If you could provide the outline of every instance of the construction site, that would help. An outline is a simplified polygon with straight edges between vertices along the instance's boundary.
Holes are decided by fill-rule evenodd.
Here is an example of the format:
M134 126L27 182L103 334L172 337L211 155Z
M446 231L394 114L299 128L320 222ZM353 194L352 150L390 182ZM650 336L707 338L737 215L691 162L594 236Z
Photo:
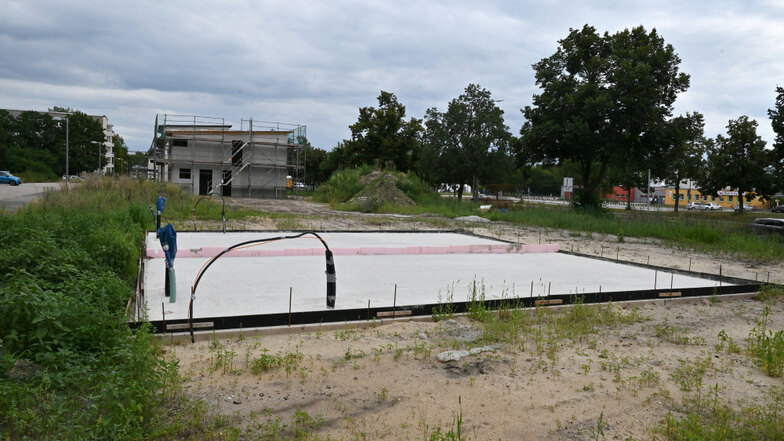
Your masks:
M149 320L183 370L188 396L206 401L219 414L235 420L249 435L306 415L318 418L317 433L337 439L421 439L424 435L460 428L468 439L589 439L601 429L608 437L644 439L657 421L698 392L680 390L672 378L702 362L700 353L711 352L709 366L703 378L722 384L722 401L767 400L766 390L778 382L750 363L736 361L733 354L710 349L724 338L739 342L750 332L764 305L754 300L764 282L778 282L780 263L759 267L697 253L667 249L658 243L579 237L563 232L489 224L452 223L442 228L389 216L387 225L356 214L323 211L315 204L290 200L260 202L265 208L311 210L299 230L274 229L268 224L229 223L225 234L220 223L193 222L193 231L179 232L174 284L167 288L165 253L154 233L147 234L139 289L132 309ZM525 330L511 340L489 324L505 322ZM771 326L781 326L781 303L774 304ZM509 408L527 413L525 421L509 421ZM581 334L586 326L597 326L593 333ZM330 307L330 280L334 285L333 303Z
M156 180L176 184L193 194L205 195L215 193L225 196L244 197L285 198L287 189L302 185L304 181L307 134L305 125L241 119L239 129L235 128L223 118L185 115L157 114L155 121L155 132L151 147L153 153L148 167Z

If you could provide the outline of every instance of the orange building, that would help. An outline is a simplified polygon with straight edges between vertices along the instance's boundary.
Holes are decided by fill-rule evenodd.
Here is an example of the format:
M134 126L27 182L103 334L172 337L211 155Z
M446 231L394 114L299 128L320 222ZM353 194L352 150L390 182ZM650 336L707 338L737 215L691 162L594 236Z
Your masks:
M612 193L602 193L601 198L608 200L620 201L624 202L628 200L629 190L618 186L613 186ZM636 189L632 187L631 192L631 200L635 202L635 195Z
M681 188L679 194L680 198L679 205L685 207L690 202L714 202L718 204L723 208L731 209L738 204L738 194L737 190L722 190L718 192L718 196L704 195L697 189L687 189ZM758 197L753 199L748 203L745 199L745 193L742 203L749 205L755 209L763 209L767 208L767 203L763 201ZM665 204L671 206L675 206L675 189L667 189L665 192Z

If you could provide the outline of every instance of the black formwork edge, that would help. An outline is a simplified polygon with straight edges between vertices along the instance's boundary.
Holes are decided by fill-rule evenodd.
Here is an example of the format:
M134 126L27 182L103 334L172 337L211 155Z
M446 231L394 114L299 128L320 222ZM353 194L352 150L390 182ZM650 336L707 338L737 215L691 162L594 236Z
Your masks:
M669 267L660 266L630 261L619 260L609 257L604 257L561 250L558 253L569 255L625 265L633 266L666 273L671 273L693 277L729 283L739 285L756 285L760 286L764 284L776 285L759 281L710 273L699 272ZM666 283L666 280L662 279L659 283ZM716 268L718 273L719 268Z
M330 310L248 315L224 317L211 317L194 319L194 323L212 322L212 326L208 328L196 328L200 330L217 330L268 327L278 326L363 321L375 320L380 312L406 311L405 317L418 316L428 316L443 311L447 308L450 313L467 313L475 302L465 301L447 304L437 303L391 307L382 307ZM578 303L589 304L660 299L671 299L671 297L660 297L660 293L666 295L676 292L680 298L757 292L763 283L747 283L726 286L668 289L658 289L612 292L550 295L545 297L531 297L484 300L480 302L486 309L545 307L559 305L568 305ZM188 323L187 319L148 322L154 327L156 333L166 333L165 325L180 325ZM137 328L144 322L131 322L130 327Z

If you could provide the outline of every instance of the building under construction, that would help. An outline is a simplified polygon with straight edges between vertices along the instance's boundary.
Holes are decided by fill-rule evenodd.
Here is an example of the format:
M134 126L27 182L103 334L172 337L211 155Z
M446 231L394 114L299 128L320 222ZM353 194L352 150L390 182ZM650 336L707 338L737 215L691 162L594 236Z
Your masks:
M177 184L194 194L204 195L217 192L225 196L285 198L288 190L304 183L305 161L306 127L302 125L248 120L241 120L240 129L236 130L222 118L185 115L157 114L155 122L155 130L150 161L156 180Z

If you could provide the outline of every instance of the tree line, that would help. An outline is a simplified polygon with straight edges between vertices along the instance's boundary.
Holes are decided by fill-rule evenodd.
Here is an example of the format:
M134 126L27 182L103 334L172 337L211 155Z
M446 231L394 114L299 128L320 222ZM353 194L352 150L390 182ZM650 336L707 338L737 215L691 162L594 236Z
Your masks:
M611 34L587 25L580 29L571 29L553 54L532 65L540 92L533 95L532 104L521 109L524 121L518 137L511 134L490 91L472 83L442 111L434 107L426 111L424 119L406 118L405 107L392 92L380 91L377 107L360 107L358 121L350 126L351 136L328 152L309 146L307 165L309 185L325 181L336 169L368 164L414 172L433 185L444 183L456 184L459 198L465 185L471 185L475 197L480 185L499 184L527 190L558 192L563 175L575 177L574 203L579 206L599 206L601 191L616 185L627 189L647 186L648 175L677 188L685 178L695 181L704 194L714 194L727 187L737 190L739 199L768 198L784 189L784 89L777 87L775 106L768 111L776 137L771 150L757 133L758 123L744 115L728 121L726 135L705 137L703 115L697 111L675 116L672 107L678 95L690 87L690 75L679 71L681 59L656 31L640 26Z
M101 123L81 111L55 106L49 111L68 113L68 125L63 118L54 118L51 114L34 111L24 111L15 117L5 110L0 110L0 169L11 171L20 176L26 181L51 181L65 175L66 139L66 130L68 138L68 174L75 175L98 170L100 154L100 164L105 165L105 136ZM121 136L115 135L112 140L116 166L124 167L128 160L128 149Z

